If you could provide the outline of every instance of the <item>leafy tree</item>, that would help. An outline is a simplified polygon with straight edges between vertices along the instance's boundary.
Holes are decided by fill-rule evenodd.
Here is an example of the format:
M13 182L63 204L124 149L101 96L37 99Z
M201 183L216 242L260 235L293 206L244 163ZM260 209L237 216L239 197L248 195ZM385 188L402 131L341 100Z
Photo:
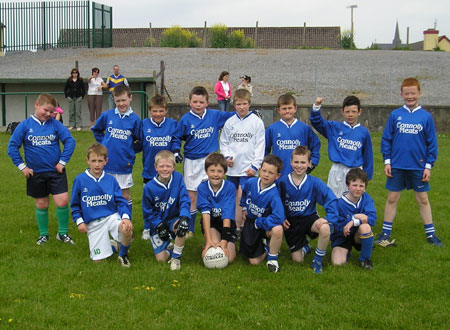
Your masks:
M230 36L228 37L227 46L230 48L253 48L254 46L254 42L252 38L245 38L245 35L243 30L236 30L231 32Z
M344 30L341 34L341 47L344 49L356 49L356 47L354 43L354 40L352 40L352 36L351 31L347 30Z
M177 25L165 30L162 34L160 45L161 47L190 48L199 47L201 40L196 34L188 30L184 29Z
M227 33L228 29L226 25L222 24L216 24L212 26L211 25L210 32L211 48L227 48L228 41L228 37Z

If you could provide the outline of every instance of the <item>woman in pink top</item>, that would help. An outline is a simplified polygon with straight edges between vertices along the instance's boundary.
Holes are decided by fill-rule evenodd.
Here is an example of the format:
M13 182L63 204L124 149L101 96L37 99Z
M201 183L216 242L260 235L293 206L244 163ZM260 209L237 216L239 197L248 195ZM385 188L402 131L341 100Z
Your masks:
M229 74L227 71L223 71L220 75L219 77L219 81L217 82L215 86L214 91L217 96L218 104L220 110L223 111L228 111L230 105L231 93L231 87L229 81L228 83Z

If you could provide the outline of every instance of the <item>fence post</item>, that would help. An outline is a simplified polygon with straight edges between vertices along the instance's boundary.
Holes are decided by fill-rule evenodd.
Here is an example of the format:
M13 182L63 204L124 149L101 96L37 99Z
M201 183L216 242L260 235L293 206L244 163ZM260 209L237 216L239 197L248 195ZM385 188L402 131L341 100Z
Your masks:
M46 39L45 18L45 2L41 2L41 13L42 22L41 24L42 32L43 40L42 38L43 44L43 50L46 50Z
M317 68L317 64L314 65L315 69L315 97L313 98L317 98L318 95L317 90L317 85L318 75Z
M153 43L152 38L153 40L152 33L152 24L150 21L149 26L149 33L150 43L150 47L153 47Z
M258 44L257 37L258 39L258 21L256 21L256 24L254 36L254 47L257 48Z
M304 22L303 30L302 41L302 47L306 47L306 22Z
M206 48L206 44L207 32L206 34L207 28L207 21L204 22L203 38L203 48Z
M160 95L164 95L164 87L165 81L164 83L165 69L165 65L163 60L160 61L160 66L161 82L160 91Z
M4 94L2 94L2 126L6 126L6 103L5 105L6 99L6 95ZM6 90L5 85L3 82L1 85L1 91L2 93L6 93Z

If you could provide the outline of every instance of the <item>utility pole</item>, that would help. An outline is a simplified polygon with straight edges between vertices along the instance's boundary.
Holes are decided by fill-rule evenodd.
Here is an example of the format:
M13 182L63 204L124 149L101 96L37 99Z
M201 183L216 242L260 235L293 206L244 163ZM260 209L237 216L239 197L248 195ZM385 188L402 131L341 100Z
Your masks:
M358 5L351 5L346 7L351 9L351 48L353 48L354 42L354 26L353 13L353 9L358 7L356 6Z

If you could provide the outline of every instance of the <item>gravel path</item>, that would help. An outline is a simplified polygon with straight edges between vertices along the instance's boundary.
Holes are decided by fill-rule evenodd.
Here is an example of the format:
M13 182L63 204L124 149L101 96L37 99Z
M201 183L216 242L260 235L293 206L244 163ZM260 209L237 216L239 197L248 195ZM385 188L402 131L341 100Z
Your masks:
M423 93L422 104L431 105L450 105L450 53L439 52L390 51L299 50L261 49L242 50L234 49L116 48L112 49L58 49L45 51L8 54L0 59L0 78L66 78L77 59L83 77L90 75L90 69L95 66L100 68L102 77L112 74L112 65L119 64L122 72L126 77L152 76L153 70L159 71L160 60L164 60L166 67L166 86L174 102L186 102L191 88L197 84L205 86L211 93L211 100L215 101L213 87L221 71L229 71L232 88L236 88L241 74L251 75L254 93L253 104L274 104L280 94L288 92L296 95L298 103L309 104L314 101L316 86L315 78L317 74L317 94L325 97L326 104L340 104L347 94L357 94L362 100L363 104L400 104L399 85L403 79L410 76L418 78L422 84Z

